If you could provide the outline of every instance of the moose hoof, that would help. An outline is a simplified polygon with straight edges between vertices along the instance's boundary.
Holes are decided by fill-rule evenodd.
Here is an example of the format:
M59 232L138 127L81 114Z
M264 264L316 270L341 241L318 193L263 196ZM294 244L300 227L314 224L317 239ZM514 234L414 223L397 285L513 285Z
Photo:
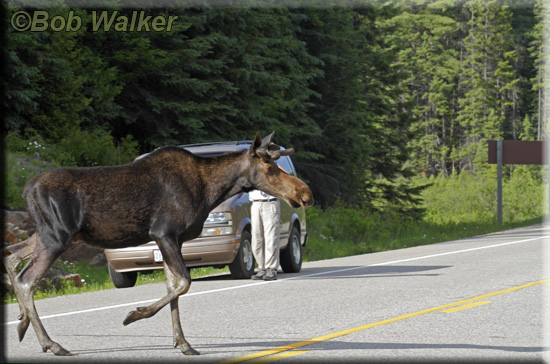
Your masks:
M197 350L193 349L190 345L181 345L180 348L183 354L188 355L200 355L200 354Z
M139 318L137 317L138 313L137 311L133 311L129 312L123 322L124 327L125 326L138 320Z
M52 353L56 355L57 356L72 356L72 353L69 351L65 349L60 345L59 344L54 342L48 347L43 348L44 352L46 352L48 348L52 351Z
M19 341L21 342L23 339L29 326L30 321L27 315L23 314L19 316L21 317L20 318L21 322L19 323L17 328Z
M146 307L139 307L134 311L129 312L125 319L124 318L123 325L125 326L136 321L140 319L146 318L150 316L147 311Z

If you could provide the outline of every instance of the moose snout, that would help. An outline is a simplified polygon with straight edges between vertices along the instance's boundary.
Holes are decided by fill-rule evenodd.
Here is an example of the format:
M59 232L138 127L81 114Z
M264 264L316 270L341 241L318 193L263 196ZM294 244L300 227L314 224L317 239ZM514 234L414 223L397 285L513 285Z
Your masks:
M305 209L314 205L314 200L312 192L310 188L306 185L301 194L300 195L300 203Z

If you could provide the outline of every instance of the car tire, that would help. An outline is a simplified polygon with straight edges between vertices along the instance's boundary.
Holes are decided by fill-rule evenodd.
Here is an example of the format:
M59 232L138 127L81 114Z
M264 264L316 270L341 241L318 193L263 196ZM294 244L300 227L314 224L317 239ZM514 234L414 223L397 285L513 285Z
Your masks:
M116 272L114 268L108 263L108 269L110 277L113 283L116 288L129 288L135 286L137 279L137 272Z
M298 228L295 225L292 229L287 247L280 252L280 263L281 267L285 273L296 273L301 270L302 262L302 248L300 238L300 233Z
M254 269L255 265L254 257L252 252L251 239L251 234L246 229L241 236L241 241L238 252L233 262L229 264L229 268L231 273L232 278L237 279L247 279L251 277L254 273Z

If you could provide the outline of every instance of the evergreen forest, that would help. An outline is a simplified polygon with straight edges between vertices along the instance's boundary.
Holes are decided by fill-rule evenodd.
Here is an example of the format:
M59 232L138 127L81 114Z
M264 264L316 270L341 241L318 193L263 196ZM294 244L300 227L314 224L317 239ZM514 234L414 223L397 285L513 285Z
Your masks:
M367 1L363 6L292 6L199 6L189 7L167 6L130 8L122 2L106 0L93 8L56 1L56 7L45 9L51 17L79 16L84 24L77 31L16 31L10 22L14 13L24 10L31 14L38 9L15 1L3 6L4 36L1 43L4 54L3 97L4 138L9 153L29 153L60 166L113 165L132 161L136 156L165 145L251 139L260 131L263 136L275 130L274 142L297 150L293 160L299 174L312 188L318 206L326 209L336 205L371 211L390 209L413 219L436 213L445 215L444 204L439 204L441 211L424 211L422 199L436 199L444 193L443 181L456 178L454 185L476 176L493 182L496 168L487 163L487 141L495 139L520 140L543 140L545 105L543 55L543 36L547 21L541 0L461 0ZM149 16L177 17L169 31L125 31L92 29L94 11L131 17L134 11L143 11ZM542 167L505 166L505 177L511 182L517 172L540 189L543 177ZM440 189L438 193L422 194L428 184ZM492 211L496 207L492 201L477 201ZM492 182L489 195L495 194Z

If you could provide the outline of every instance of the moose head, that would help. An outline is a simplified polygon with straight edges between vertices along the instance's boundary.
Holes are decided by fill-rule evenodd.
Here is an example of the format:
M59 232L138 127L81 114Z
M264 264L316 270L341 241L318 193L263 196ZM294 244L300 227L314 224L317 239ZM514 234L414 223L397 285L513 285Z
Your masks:
M284 200L293 208L301 206L305 208L312 206L314 202L312 193L309 187L301 180L289 174L275 162L278 159L282 156L292 155L295 151L291 148L282 150L281 147L271 142L274 132L262 139L258 132L248 152L248 156L251 161L250 181L253 186L269 194Z

